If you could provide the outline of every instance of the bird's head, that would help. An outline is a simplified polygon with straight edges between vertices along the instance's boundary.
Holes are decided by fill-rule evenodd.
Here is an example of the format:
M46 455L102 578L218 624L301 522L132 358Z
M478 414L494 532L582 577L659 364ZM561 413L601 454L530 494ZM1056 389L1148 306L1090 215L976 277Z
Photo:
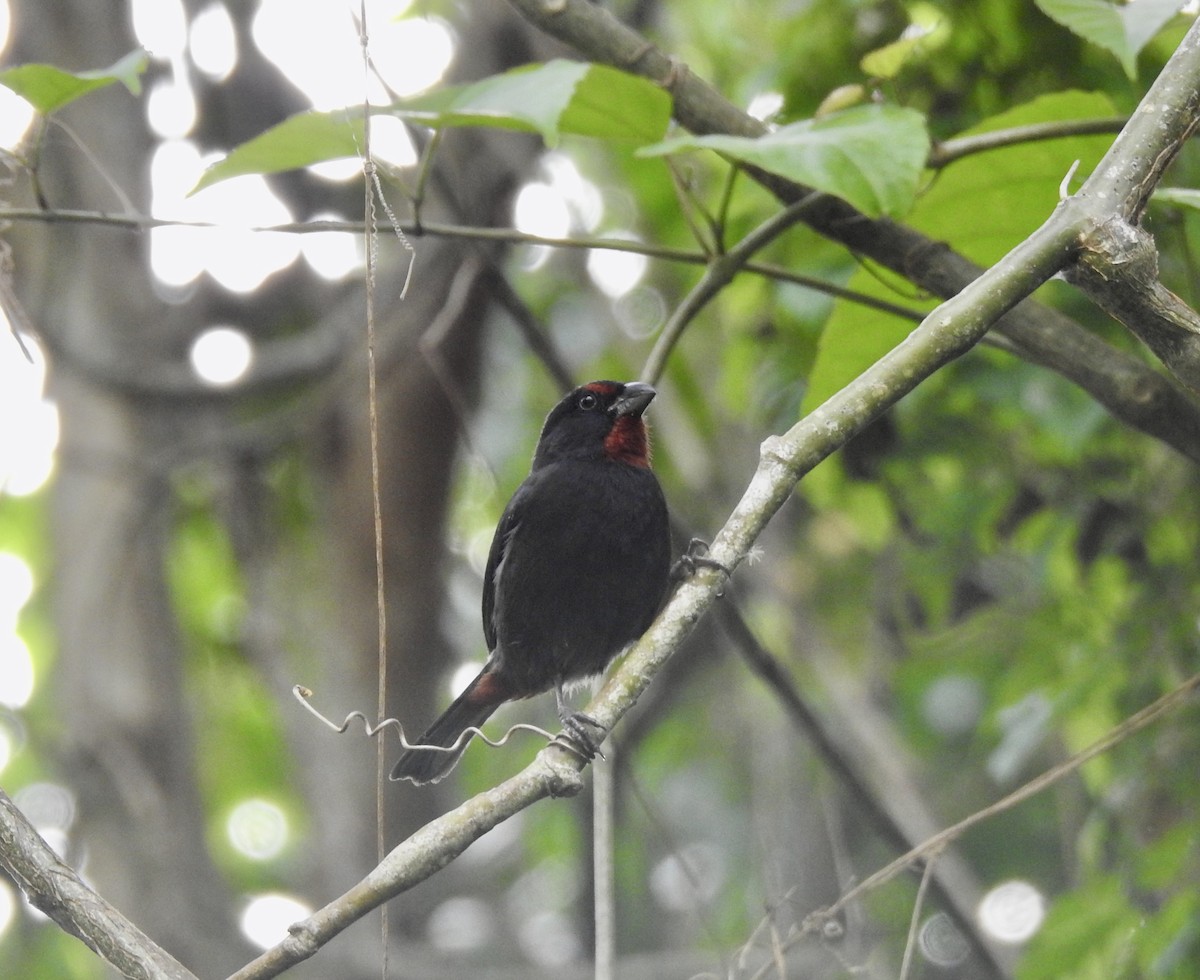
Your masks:
M551 410L544 423L534 459L533 469L563 459L608 459L630 465L648 467L650 458L649 437L642 415L656 394L655 389L645 383L599 380L580 386L568 394Z

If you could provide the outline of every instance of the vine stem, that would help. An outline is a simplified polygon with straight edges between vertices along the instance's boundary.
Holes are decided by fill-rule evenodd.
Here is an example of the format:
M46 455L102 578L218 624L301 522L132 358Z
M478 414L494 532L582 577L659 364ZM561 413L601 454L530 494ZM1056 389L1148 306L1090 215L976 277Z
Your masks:
M893 878L922 859L931 859L971 829L1031 798L1147 727L1191 698L1200 687L1199 672L1120 723L1100 739L1029 781L999 800L936 834L874 873L841 896L835 903L807 916L799 935L813 934L849 905Z

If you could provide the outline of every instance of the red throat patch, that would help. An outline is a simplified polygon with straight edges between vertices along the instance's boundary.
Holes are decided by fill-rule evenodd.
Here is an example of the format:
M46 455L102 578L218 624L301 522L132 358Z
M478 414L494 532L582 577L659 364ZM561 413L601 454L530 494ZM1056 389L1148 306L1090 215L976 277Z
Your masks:
M650 453L647 429L642 418L630 415L624 415L617 418L604 441L604 453L612 460L630 465L648 468L650 464Z

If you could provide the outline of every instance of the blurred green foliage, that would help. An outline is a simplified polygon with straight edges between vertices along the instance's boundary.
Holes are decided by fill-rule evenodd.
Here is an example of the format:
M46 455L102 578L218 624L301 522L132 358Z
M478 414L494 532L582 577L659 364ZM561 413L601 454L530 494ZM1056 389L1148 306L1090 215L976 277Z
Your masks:
M1123 428L1071 383L995 348L979 347L922 385L874 427L807 478L764 542L765 560L739 573L736 592L759 635L819 707L838 719L842 673L868 694L929 809L945 824L974 812L1108 729L1200 668L1197 634L1200 483L1194 466L1147 437ZM835 87L857 85L872 98L923 112L936 140L1026 123L1100 118L1130 111L1183 32L1178 19L1142 51L1133 80L1111 53L1090 45L1031 5L995 0L903 4L870 0L707 0L656 5L655 40L740 105L767 91L782 95L781 123L809 118ZM697 666L628 760L638 788L622 790L617 859L623 953L674 945L736 950L792 885L764 827L772 808L819 807L795 785L838 798L836 782L792 735L774 700L728 651ZM1196 977L1200 951L1200 718L1194 705L1087 765L1075 780L973 830L961 846L983 884L1024 877L1046 895L1049 915L1020 960L1020 978ZM704 534L719 527L753 470L758 443L836 390L909 332L910 322L794 284L743 273L691 325L669 363L655 411L656 462L676 514ZM220 824L235 801L260 794L278 800L303 832L302 806L290 785L283 727L237 640L247 601L234 550L208 491L183 488L170 565L172 590L191 651L192 689L210 723L200 745L213 852L240 887L269 886L274 870L235 857ZM604 200L597 236L622 231L676 247L727 246L774 212L772 199L737 177L714 155L689 154L669 163L570 137L560 146ZM982 263L994 261L1044 219L1073 160L1086 175L1111 140L1094 135L1030 143L969 157L927 175L906 221ZM492 381L506 393L502 414L469 449L455 492L452 546L476 559L509 493L525 473L542 414L558 390L515 337L491 337ZM563 251L533 270L514 249L511 277L579 378L635 377L662 318L640 332L586 278L586 252ZM933 301L800 227L769 246L762 260L924 312ZM647 886L666 857L686 844L720 844L718 886L692 909L660 908ZM73 942L25 921L0 944L0 974L39 961L46 976L95 976ZM578 861L586 836L577 811L541 804L522 823L528 864ZM1151 213L1168 279L1192 289L1198 230L1194 210L1167 204ZM0 543L48 576L41 501L0 498ZM874 932L898 961L915 892L906 880L871 897ZM277 476L278 514L301 541L311 520L303 476L293 459ZM898 40L912 22L937 25L884 80L862 69L863 57ZM695 266L651 259L646 280L669 310L700 275ZM1126 350L1138 348L1058 283L1038 295ZM860 878L892 855L859 828L850 863ZM460 773L464 789L481 788L495 777L493 764L469 753ZM52 703L42 690L26 714L32 731L52 730ZM1181 187L1200 179L1197 154L1186 152L1168 181ZM4 780L33 778L32 751L12 762ZM31 641L40 672L51 660L48 640ZM46 630L38 603L30 610L30 637Z

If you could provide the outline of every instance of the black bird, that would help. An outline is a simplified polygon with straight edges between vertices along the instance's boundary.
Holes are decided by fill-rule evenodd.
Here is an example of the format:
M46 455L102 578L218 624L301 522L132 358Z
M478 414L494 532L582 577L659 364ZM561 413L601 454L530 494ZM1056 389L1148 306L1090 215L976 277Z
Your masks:
M594 755L604 732L588 716L571 712L564 699L564 685L602 673L616 655L641 636L662 606L670 573L670 539L665 499L650 465L649 435L642 415L657 392L647 384L593 381L567 394L547 416L534 454L531 471L507 505L495 533L486 566L482 604L483 629L491 655L480 673L416 743L448 748L466 728L481 725L502 703L555 689L560 720L585 754ZM442 752L413 748L402 754L390 777L419 784L439 781L456 765L462 751Z

